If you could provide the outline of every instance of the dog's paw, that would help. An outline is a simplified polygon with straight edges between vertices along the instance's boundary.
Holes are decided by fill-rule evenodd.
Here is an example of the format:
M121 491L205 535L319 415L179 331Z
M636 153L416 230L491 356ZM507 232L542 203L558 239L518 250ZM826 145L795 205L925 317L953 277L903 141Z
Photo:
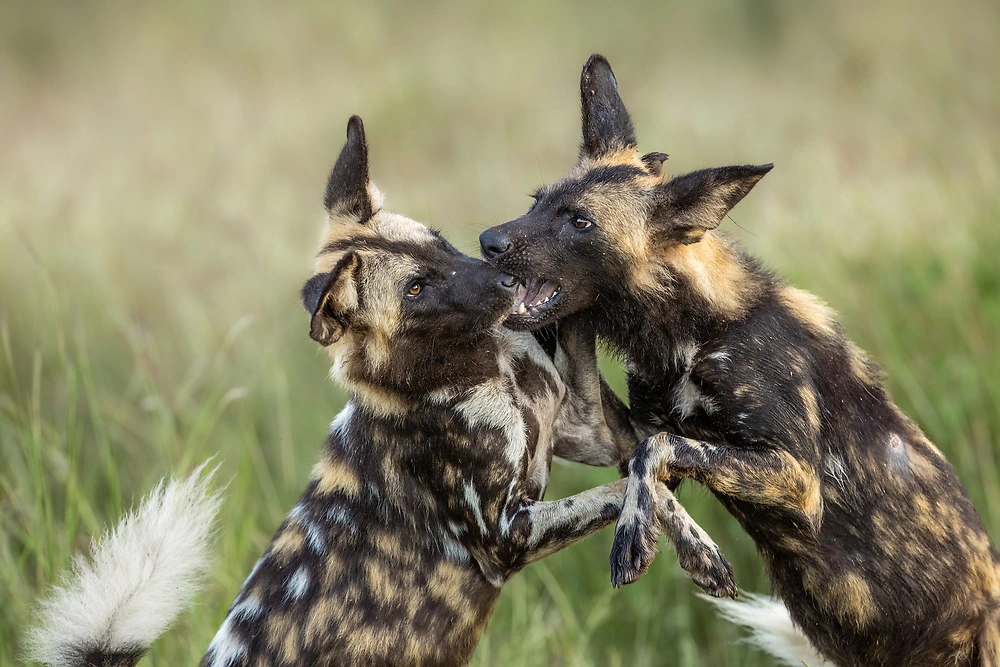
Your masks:
M738 592L732 568L715 543L709 540L688 538L679 541L676 545L679 564L687 572L694 582L709 595L719 598L726 597L736 599Z
M647 571L657 552L658 526L653 518L635 514L631 519L618 521L610 557L611 575L611 583L616 588L635 582Z

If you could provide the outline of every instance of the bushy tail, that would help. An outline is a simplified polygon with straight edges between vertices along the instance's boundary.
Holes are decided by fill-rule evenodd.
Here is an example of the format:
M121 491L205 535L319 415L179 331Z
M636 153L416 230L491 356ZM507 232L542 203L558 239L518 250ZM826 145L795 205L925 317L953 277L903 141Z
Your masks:
M729 620L750 629L752 633L748 641L778 660L781 664L797 667L832 667L832 663L826 660L814 649L805 636L793 623L786 608L779 600L762 595L742 594L741 600L728 600L702 596L714 604L722 615Z
M91 561L79 555L74 558L71 574L40 604L37 624L27 632L25 658L57 667L80 667L89 666L122 667L134 665L191 601L201 585L209 567L215 520L221 501L221 492L212 491L211 483L216 470L206 471L204 463L184 480L163 481L113 529L91 544Z

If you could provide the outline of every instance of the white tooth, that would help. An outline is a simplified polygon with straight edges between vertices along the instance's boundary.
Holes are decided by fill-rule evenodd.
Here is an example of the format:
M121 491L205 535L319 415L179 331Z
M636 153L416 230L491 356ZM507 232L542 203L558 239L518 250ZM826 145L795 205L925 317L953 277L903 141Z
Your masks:
M521 302L518 307L517 313L521 315L525 314L526 310L526 308L523 302Z

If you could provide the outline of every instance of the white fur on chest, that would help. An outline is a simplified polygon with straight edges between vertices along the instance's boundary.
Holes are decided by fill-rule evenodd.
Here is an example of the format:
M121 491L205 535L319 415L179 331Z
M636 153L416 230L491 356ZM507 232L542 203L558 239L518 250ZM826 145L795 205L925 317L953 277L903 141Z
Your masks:
M699 348L694 342L680 343L675 350L675 358L677 367L681 372L681 377L673 388L671 398L671 413L682 421L691 417L700 409L711 415L717 407L714 402L701 391L691 378L691 373Z

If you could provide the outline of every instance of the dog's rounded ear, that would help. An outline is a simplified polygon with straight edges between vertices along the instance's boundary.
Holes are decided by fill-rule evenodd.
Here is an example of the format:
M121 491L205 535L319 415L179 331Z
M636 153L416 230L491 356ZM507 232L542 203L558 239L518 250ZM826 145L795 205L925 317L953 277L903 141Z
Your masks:
M371 218L375 208L369 186L369 163L368 150L363 123L360 117L356 115L349 119L347 127L347 140L330 174L325 192L324 205L331 216L349 216L363 223Z
M310 337L324 347L339 341L349 325L351 313L358 307L357 273L361 263L360 255L352 251L344 255L331 272L314 275L302 289L303 306L311 314Z
M612 152L636 147L635 132L629 115L619 95L615 76L607 59L598 54L593 54L588 60L583 69L580 82L583 130L582 134L581 157L597 158Z
M651 217L653 224L659 227L669 240L687 244L699 241L707 230L716 228L732 208L743 199L763 176L773 168L773 164L735 166L705 169L675 177L657 188L657 201Z

